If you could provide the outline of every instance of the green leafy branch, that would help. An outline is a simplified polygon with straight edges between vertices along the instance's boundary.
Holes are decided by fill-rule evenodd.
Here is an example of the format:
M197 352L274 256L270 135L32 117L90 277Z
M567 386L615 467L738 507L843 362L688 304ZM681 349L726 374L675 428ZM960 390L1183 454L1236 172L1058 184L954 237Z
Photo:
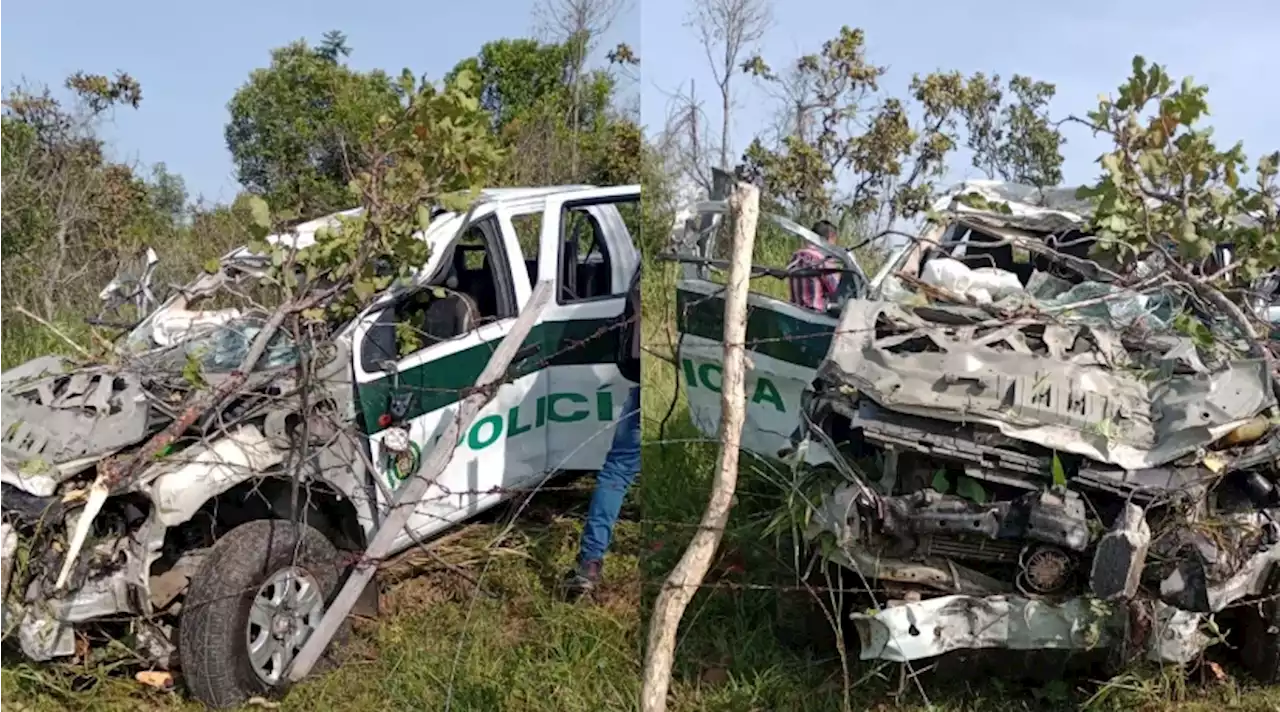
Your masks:
M996 77L952 71L913 76L905 97L882 96L879 85L888 68L867 60L865 32L845 26L815 54L801 56L786 75L780 76L759 55L742 62L739 69L770 85L781 86L788 99L787 111L795 113L795 129L771 148L758 138L744 154L749 173L763 177L765 195L803 220L839 207L845 220L861 224L878 215L885 218L914 217L927 209L946 170L946 159L963 143L975 151L974 160L991 173L1038 185L1053 185L1061 179L1061 133L1047 120L1046 107L1055 87L1017 75L1008 83L1012 101L1005 101ZM852 187L837 196L840 182Z
M273 213L262 198L249 198L248 206L255 238L248 249L271 260L268 277L282 288L296 307L300 294L325 295L322 299L308 300L305 317L348 319L392 285L410 280L426 263L430 251L424 235L431 225L433 207L462 212L473 201L503 156L490 137L491 117L480 107L472 74L466 70L456 74L442 87L417 79L406 69L395 86L400 102L398 110L378 117L377 128L367 145L349 147L358 157L352 164L361 166L348 186L352 199L364 209L356 215L338 217L334 224L316 230L314 244L302 249L266 239L274 227L297 217L284 210Z
M1098 183L1079 190L1079 197L1095 200L1094 232L1099 239L1099 251L1112 253L1123 259L1145 254L1159 258L1174 279L1232 322L1246 338L1251 353L1267 362L1269 373L1276 374L1276 361L1253 326L1253 318L1211 281L1252 281L1262 274L1280 267L1280 190L1276 183L1280 152L1271 153L1258 160L1252 185L1242 179L1249 169L1241 142L1221 151L1213 140L1213 129L1200 123L1210 113L1207 101L1208 88L1187 77L1177 83L1160 64L1148 64L1142 56L1133 58L1131 77L1111 96L1104 96L1086 118L1069 118L1113 139L1113 148L1097 159L1104 172ZM1231 247L1236 261L1230 270L1209 268L1218 247ZM1187 263L1201 263L1198 275Z

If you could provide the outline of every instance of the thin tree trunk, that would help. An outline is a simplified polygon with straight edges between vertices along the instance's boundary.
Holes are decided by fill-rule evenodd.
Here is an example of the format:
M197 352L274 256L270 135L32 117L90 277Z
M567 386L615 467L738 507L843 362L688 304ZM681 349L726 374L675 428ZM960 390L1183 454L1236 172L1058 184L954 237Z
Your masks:
M730 141L730 125L731 97L728 78L726 77L724 84L721 88L722 96L722 134L720 156L720 167L724 170L729 170L728 160ZM727 71L731 71L730 67Z
M492 355L476 382L476 388L462 400L445 430L419 468L395 493L395 499L389 503L385 519L373 536L367 548L287 671L287 679L294 683L305 677L319 659L373 577L381 560L388 555L419 501L450 461L457 447L459 437L470 425L482 407L494 397L497 384L508 369L517 351L550 301L553 286L550 281L542 281L536 285L530 299Z
M722 381L722 420L720 426L721 449L708 503L698 529L681 559L669 575L656 600L650 623L643 675L642 712L665 712L679 623L697 588L702 584L727 523L736 487L741 434L745 415L745 358L746 312L752 254L758 216L759 191L754 185L738 183L730 196L730 208L734 221L733 252L725 301L724 358Z

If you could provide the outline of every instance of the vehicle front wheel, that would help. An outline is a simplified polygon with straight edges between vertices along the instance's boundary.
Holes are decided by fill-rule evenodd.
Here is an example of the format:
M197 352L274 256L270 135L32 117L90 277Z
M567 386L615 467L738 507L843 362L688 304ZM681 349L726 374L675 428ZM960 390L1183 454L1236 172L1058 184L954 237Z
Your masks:
M320 622L326 605L339 582L342 570L338 549L321 533L305 524L279 520L255 520L235 528L218 540L190 584L180 617L179 654L183 678L192 697L214 709L235 707L256 696L276 696L284 691L283 676L295 656Z

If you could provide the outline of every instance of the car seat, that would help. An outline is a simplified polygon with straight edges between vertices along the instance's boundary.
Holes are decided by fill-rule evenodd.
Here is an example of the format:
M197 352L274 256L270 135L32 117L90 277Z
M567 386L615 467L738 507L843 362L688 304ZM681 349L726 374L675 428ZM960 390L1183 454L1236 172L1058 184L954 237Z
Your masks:
M468 249L458 246L453 250L450 278L455 280L457 285L453 288L470 296L478 310L477 319L486 316L496 316L498 311L496 285L493 280L489 257L487 250ZM468 269L466 262L468 252L480 252L483 258L482 265L479 269Z
M424 313L422 330L429 341L426 345L446 341L468 333L477 327L480 313L474 299L468 294L450 289L441 297L434 297Z

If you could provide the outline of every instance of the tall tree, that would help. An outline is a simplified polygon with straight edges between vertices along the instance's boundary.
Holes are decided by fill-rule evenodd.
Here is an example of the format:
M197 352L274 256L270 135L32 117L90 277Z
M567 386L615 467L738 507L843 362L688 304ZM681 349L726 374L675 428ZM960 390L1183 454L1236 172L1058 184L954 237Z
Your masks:
M182 219L187 195L180 179L158 166L150 183L135 173L133 167L111 161L97 132L99 122L115 107L138 108L143 96L138 82L122 72L112 77L77 72L64 83L70 97L58 98L47 88L19 87L4 97L2 122L4 299L24 304L50 319L71 302L91 291L85 287L113 267L115 257L137 248L142 241L173 230Z
M264 197L275 209L292 212L305 219L349 207L348 183L362 166L350 147L370 140L380 118L396 109L398 101L392 80L382 71L358 72L340 62L350 52L341 33L329 33L321 46L314 49L301 40L272 51L270 67L255 70L229 103L230 120L224 133L241 183L249 192Z
M866 230L869 224L916 216L928 206L938 182L946 173L948 157L966 140L975 153L975 162L1009 178L1051 185L1061 178L1060 136L1045 117L1045 107L1053 88L1018 76L1011 84L1014 101L1004 105L997 81L981 73L937 72L911 79L906 96L887 94L880 85L886 70L866 57L864 31L845 27L816 54L802 56L778 75L757 55L744 62L741 69L760 78L785 104L781 140L772 145L758 137L746 151L747 165L764 179L765 197L774 207L806 221L835 211L846 229Z
M733 76L739 66L742 53L750 50L764 35L772 21L770 0L695 0L691 23L703 47L721 98L721 130L719 163L722 168L728 169L731 143L731 116L733 101L731 84Z
M597 40L611 28L618 15L625 8L627 0L541 0L534 10L539 29L549 40L572 47L568 81L570 87L584 74L587 58Z
M617 109L614 103L616 78L609 69L594 69L575 84L572 80L576 48L574 43L542 43L531 39L498 40L484 45L477 56L462 60L447 76L467 72L478 78L474 90L482 107L491 114L500 143L511 150L498 180L505 185L558 184L576 182L623 183L637 180L639 165L639 127L633 119ZM635 56L618 56L614 64L636 62Z
M708 139L704 128L706 124L703 106L697 97L695 82L690 81L687 94L683 87L673 96L663 128L656 136L654 148L659 157L665 173L679 184L695 186L705 193L710 191L713 185L711 168L715 160L715 150Z
M583 82L587 59L599 38L608 31L626 4L627 0L540 0L534 11L542 32L553 41L568 46L571 55L567 80L571 93L570 116L570 126L575 133L582 125L582 102L584 90ZM579 149L574 144L570 149L571 170L577 172Z
M532 38L497 40L484 44L477 55L463 60L456 65L446 77L452 77L467 70L477 78L476 91L482 107L492 115L495 129L500 133L519 117L526 115L540 105L549 101L558 102L557 109L567 110L569 106L567 89L570 85L574 55L572 45L559 43L543 43Z
M1048 116L1048 105L1057 91L1055 85L1015 74L1008 83L1007 94L1001 90L999 75L988 80L979 72L967 89L969 95L962 109L968 133L967 147L973 151L972 164L986 173L987 177L1042 187L1054 186L1061 182L1063 158L1060 149L1066 140Z
M342 58L350 56L351 50L347 42L347 36L339 30L331 30L324 33L321 43L316 50L318 55L332 62L337 62Z

